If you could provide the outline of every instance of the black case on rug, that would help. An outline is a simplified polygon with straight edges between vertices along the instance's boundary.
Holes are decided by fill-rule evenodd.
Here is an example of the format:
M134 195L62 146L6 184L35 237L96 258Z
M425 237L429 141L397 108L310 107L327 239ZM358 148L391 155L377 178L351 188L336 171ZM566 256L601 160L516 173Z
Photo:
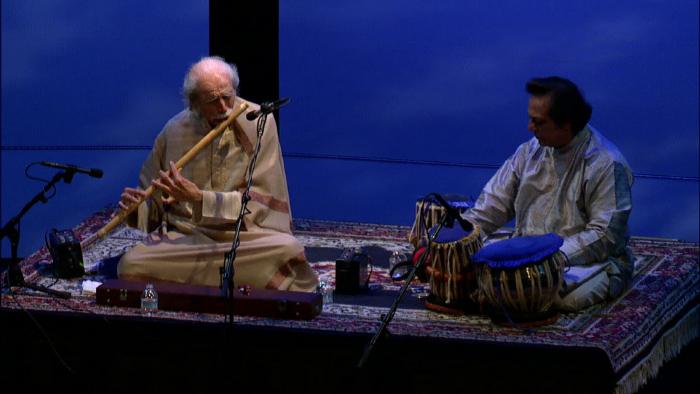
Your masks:
M53 260L54 271L59 278L75 278L85 275L81 245L73 230L60 230L52 229L47 236L46 243Z
M335 277L336 280L335 291L340 294L356 294L367 289L369 280L368 276L369 256L363 253L354 253L351 259L342 259L336 260Z

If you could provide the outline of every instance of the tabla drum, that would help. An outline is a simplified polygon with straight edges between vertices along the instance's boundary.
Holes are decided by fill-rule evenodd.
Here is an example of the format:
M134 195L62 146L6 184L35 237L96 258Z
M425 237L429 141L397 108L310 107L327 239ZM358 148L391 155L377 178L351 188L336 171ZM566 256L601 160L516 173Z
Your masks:
M481 248L482 242L480 235L480 226L473 224L470 232L463 229L456 223L452 228L443 227L434 241L429 244L427 259L424 265L430 286L430 294L425 301L426 308L443 313L458 314L473 310L476 306L476 294L478 287L474 267L471 262L471 256ZM434 226L430 231L431 237L438 226Z
M472 261L476 271L479 290L479 300L486 305L486 313L498 324L535 326L554 323L559 315L552 308L552 304L563 283L563 271L565 264L565 257L559 250L564 241L556 234L551 233L546 235L517 237L493 243L484 247L472 256Z
M427 229L430 229L438 223L444 211L444 209L431 194L416 200L416 209L415 220L409 235L409 241L416 249L421 245L425 245L427 241ZM442 197L452 206L462 212L467 209L473 207L474 203L473 199L465 196L454 194L446 194Z

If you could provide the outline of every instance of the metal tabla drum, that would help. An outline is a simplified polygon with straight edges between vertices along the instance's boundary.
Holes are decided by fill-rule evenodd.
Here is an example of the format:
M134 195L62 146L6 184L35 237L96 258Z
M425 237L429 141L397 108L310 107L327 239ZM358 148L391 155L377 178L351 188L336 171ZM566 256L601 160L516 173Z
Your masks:
M471 232L466 231L456 224L451 228L443 227L434 241L429 244L427 259L425 263L425 272L429 279L430 289L430 294L425 301L426 308L443 313L460 314L474 309L477 304L475 296L478 289L474 267L471 262L471 256L481 248L482 244L480 227L474 223ZM431 237L438 226L434 226L430 231Z
M564 241L556 234L551 233L545 235L517 237L493 243L484 247L471 257L476 270L480 301L487 305L487 313L495 323L510 325L526 324L530 326L554 323L559 315L552 310L552 304L563 283L563 272L565 265L565 257L559 250Z
M427 241L427 230L431 228L438 223L445 210L431 194L416 200L416 209L415 220L411 231L409 235L409 241L416 249L421 245L425 245ZM445 194L444 197L450 205L462 212L468 208L473 207L474 203L472 199L465 196L454 194Z

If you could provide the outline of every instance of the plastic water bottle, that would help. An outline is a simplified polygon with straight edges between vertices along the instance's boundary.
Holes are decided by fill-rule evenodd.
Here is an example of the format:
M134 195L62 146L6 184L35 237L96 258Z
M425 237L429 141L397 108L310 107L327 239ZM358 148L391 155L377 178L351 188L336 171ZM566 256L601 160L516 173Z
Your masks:
M324 281L320 281L316 291L322 295L322 300L324 305L327 305L333 303L333 290L331 286L329 285Z
M390 257L389 258L389 265L388 269L390 272L392 268L398 264L402 262L403 257L400 251L393 251Z
M353 259L354 251L352 248L345 248L342 253L340 257L340 260L345 261L350 261Z
M149 316L154 312L158 311L158 295L153 284L152 283L148 283L145 288L141 297L141 308L144 313Z

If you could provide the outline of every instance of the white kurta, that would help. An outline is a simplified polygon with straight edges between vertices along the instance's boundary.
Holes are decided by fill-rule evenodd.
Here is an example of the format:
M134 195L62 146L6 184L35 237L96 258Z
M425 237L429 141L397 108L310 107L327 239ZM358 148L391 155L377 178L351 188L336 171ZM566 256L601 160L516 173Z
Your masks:
M616 147L592 127L587 126L577 134L569 144L561 148L542 147L535 137L520 146L516 151L500 168L485 186L473 208L463 213L464 217L481 225L485 233L489 234L515 218L514 236L538 235L552 232L564 237L564 243L560 250L567 256L569 266L584 266L600 263L613 263L605 266L608 276L609 288L608 295L616 296L629 285L633 269L633 260L627 244L629 238L627 223L632 208L631 193L633 175L625 159ZM577 302L576 309L601 300L601 296L590 302ZM591 291L600 292L599 288Z

